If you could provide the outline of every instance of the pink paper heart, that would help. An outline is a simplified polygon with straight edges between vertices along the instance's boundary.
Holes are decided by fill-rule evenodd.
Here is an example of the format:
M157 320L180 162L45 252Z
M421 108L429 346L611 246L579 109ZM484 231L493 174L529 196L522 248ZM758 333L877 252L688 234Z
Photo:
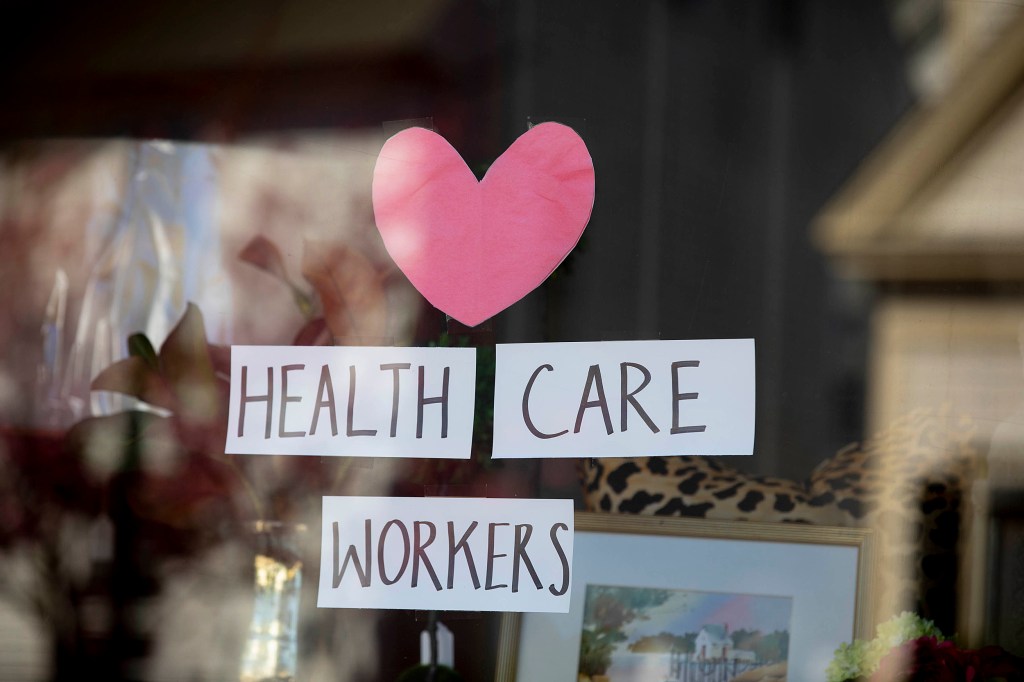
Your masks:
M582 139L571 128L551 122L538 125L521 135L493 164L479 183L456 150L441 136L422 128L407 129L390 138L382 148L374 171L372 195L376 223L388 252L410 281L431 304L467 326L474 326L510 306L541 284L576 245L590 218L595 196L595 179L592 159Z

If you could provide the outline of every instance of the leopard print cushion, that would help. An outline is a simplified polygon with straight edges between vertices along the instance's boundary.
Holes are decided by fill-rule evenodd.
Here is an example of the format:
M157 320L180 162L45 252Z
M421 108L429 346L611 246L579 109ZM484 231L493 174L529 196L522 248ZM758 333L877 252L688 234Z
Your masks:
M976 427L968 417L953 418L947 411L918 410L899 419L861 445L847 447L815 468L808 485L813 496L831 495L843 513L842 525L870 528L877 534L877 561L883 572L876 593L876 613L883 618L909 608L934 621L943 632L952 633L957 629L956 597L959 581L959 560L971 486L983 460L974 442Z
M905 416L864 443L849 446L819 465L806 482L744 474L721 458L683 456L581 460L585 507L592 511L697 517L710 519L805 523L872 528L876 533L879 577L875 601L875 616L881 619L908 608L934 620L944 632L955 632L958 553L965 499L979 456L972 444L974 425L967 419L953 419L947 413L921 410Z
M692 456L635 458L603 458L582 462L586 508L591 511L680 516L727 520L752 520L770 522L796 522L834 525L840 523L842 516L831 496L814 496L804 484L780 478L748 475L716 458Z

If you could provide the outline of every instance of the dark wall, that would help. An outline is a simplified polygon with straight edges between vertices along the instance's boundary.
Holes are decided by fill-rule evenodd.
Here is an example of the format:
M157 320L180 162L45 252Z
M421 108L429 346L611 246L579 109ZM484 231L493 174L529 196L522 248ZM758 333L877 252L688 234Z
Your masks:
M597 198L593 218L579 247L545 287L498 320L503 341L754 337L757 345L757 431L755 457L740 464L749 470L801 478L842 444L860 438L868 294L834 278L810 240L810 223L815 213L909 106L910 97L881 2L803 2L723 3L701 2L598 3L522 1L503 8L501 25L506 86L502 91L508 140L525 130L527 116L546 116L578 124L592 152L597 172Z

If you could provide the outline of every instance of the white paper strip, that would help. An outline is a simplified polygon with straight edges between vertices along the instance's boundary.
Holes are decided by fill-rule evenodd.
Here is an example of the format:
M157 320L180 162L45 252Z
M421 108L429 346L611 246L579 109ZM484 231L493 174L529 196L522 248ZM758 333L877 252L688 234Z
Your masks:
M657 455L751 455L753 450L755 402L755 363L753 338L732 340L640 341L498 345L495 390L493 458L642 456Z
M225 452L233 454L277 454L296 455L445 458L470 458L475 397L475 348L333 347L233 346L228 431Z
M572 547L574 529L572 500L473 498L324 497L318 607L442 610L568 612L571 587Z

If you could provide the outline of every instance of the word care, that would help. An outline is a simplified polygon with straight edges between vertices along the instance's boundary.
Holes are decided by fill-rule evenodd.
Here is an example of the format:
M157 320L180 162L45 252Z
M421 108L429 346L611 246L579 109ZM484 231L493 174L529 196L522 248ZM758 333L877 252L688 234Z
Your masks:
M753 339L726 340L642 341L499 345L496 354L493 454L494 458L642 456L659 455L751 455L753 450L755 403L755 360Z
M574 523L572 500L425 497L417 498L361 497L324 497L318 607L493 611L568 612L571 589Z
M295 455L448 458L470 458L475 397L475 348L232 346L229 424L225 452L233 454L286 454Z

